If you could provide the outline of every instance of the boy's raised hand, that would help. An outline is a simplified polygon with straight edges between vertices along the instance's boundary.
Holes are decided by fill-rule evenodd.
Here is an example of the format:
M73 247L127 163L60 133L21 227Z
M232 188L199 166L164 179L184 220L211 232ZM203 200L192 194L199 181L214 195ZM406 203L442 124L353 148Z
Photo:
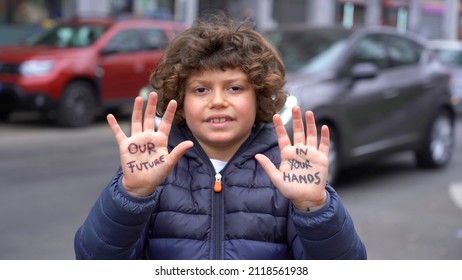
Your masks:
M278 170L272 162L265 156L261 154L256 155L256 158L270 178L273 183L286 198L290 200L297 209L313 211L322 207L325 203L327 198L325 187L327 181L328 167L329 137L329 131L327 126L322 126L320 141L318 146L317 130L313 113L310 111L305 112L306 126L306 131L304 128L300 108L296 106L292 109L293 121L293 146L291 143L281 119L280 115L275 115L273 119L281 153L281 164Z
M175 101L171 101L168 106L157 131L156 132L155 123L157 96L156 92L151 92L149 96L143 122L143 100L141 96L135 99L131 123L131 136L127 137L120 127L112 113L107 116L107 120L110 127L119 146L120 157L123 174L122 182L125 189L128 193L136 197L143 197L151 195L159 184L163 182L169 173L184 153L194 145L191 141L184 141L173 149L169 155L167 146L169 135L173 121L177 105Z

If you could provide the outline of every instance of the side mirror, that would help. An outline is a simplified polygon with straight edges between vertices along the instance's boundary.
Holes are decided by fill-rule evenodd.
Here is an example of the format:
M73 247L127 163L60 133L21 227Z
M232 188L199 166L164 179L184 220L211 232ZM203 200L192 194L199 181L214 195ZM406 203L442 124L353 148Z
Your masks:
M353 66L351 70L350 75L353 80L367 79L371 79L375 77L379 74L379 70L378 66L372 63L368 62L363 62L357 64Z
M105 56L113 54L119 53L119 50L117 48L109 46L105 46L100 52L102 56Z

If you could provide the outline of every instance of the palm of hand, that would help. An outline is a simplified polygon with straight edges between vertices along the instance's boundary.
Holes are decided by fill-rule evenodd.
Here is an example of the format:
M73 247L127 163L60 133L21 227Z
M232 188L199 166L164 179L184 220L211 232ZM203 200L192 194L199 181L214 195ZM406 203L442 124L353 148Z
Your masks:
M305 131L301 117L300 109L297 107L293 109L294 145L292 145L279 116L275 115L274 122L281 154L281 163L278 170L267 157L258 154L256 157L274 184L287 199L291 200L295 207L301 210L313 210L322 207L326 200L325 185L327 180L328 164L329 135L327 126L322 127L319 148L318 145L317 130L312 112L307 112L305 116L307 127Z
M172 101L168 106L157 131L155 129L155 117L157 98L156 93L150 93L143 121L143 101L141 97L136 97L134 105L131 127L131 136L127 137L121 129L113 115L108 115L107 119L112 131L119 146L120 157L123 174L122 183L127 192L132 195L138 197L143 197L151 195L159 184L163 182L180 158L194 144L190 141L182 142L169 153L168 148L168 139L176 109L176 102Z
M281 164L279 169L280 177L277 186L283 195L294 203L294 205L303 205L304 202L314 202L308 204L299 208L308 209L315 207L316 202L322 203L325 198L325 188L327 173L328 161L326 157L315 148L306 146L291 146L284 148L281 152Z
M153 187L159 185L170 170L170 159L168 151L166 147L166 136L152 131L147 131L136 134L124 140L120 145L120 156L122 168L124 174L123 183L129 193L133 192L142 195L148 195L154 191L149 186ZM147 186L146 191L141 191L136 186Z

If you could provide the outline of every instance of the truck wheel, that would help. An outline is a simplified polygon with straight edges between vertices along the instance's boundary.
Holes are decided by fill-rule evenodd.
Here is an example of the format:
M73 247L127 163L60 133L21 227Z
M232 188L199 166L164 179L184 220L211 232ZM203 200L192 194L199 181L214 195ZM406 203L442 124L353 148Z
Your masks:
M415 151L417 166L425 168L438 168L446 165L450 161L454 147L454 139L455 131L454 124L448 112L446 111L441 111L434 119L424 139L423 146L419 149Z
M80 127L88 125L92 123L96 116L96 99L93 87L85 82L79 81L77 82L73 82L67 86L60 101L58 112L57 120L60 125L71 127Z

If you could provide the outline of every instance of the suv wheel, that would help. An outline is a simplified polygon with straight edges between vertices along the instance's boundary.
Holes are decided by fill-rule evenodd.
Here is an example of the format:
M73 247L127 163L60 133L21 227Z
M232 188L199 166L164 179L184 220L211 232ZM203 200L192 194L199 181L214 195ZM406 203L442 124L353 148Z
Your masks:
M425 168L437 168L446 165L450 160L454 146L454 126L451 117L447 111L441 111L434 119L425 137L422 148L418 149L415 153L418 166Z
M96 114L96 100L94 91L92 86L85 82L80 81L76 82L73 82L66 87L59 105L57 122L64 126L75 127L79 127L88 125L94 121Z

